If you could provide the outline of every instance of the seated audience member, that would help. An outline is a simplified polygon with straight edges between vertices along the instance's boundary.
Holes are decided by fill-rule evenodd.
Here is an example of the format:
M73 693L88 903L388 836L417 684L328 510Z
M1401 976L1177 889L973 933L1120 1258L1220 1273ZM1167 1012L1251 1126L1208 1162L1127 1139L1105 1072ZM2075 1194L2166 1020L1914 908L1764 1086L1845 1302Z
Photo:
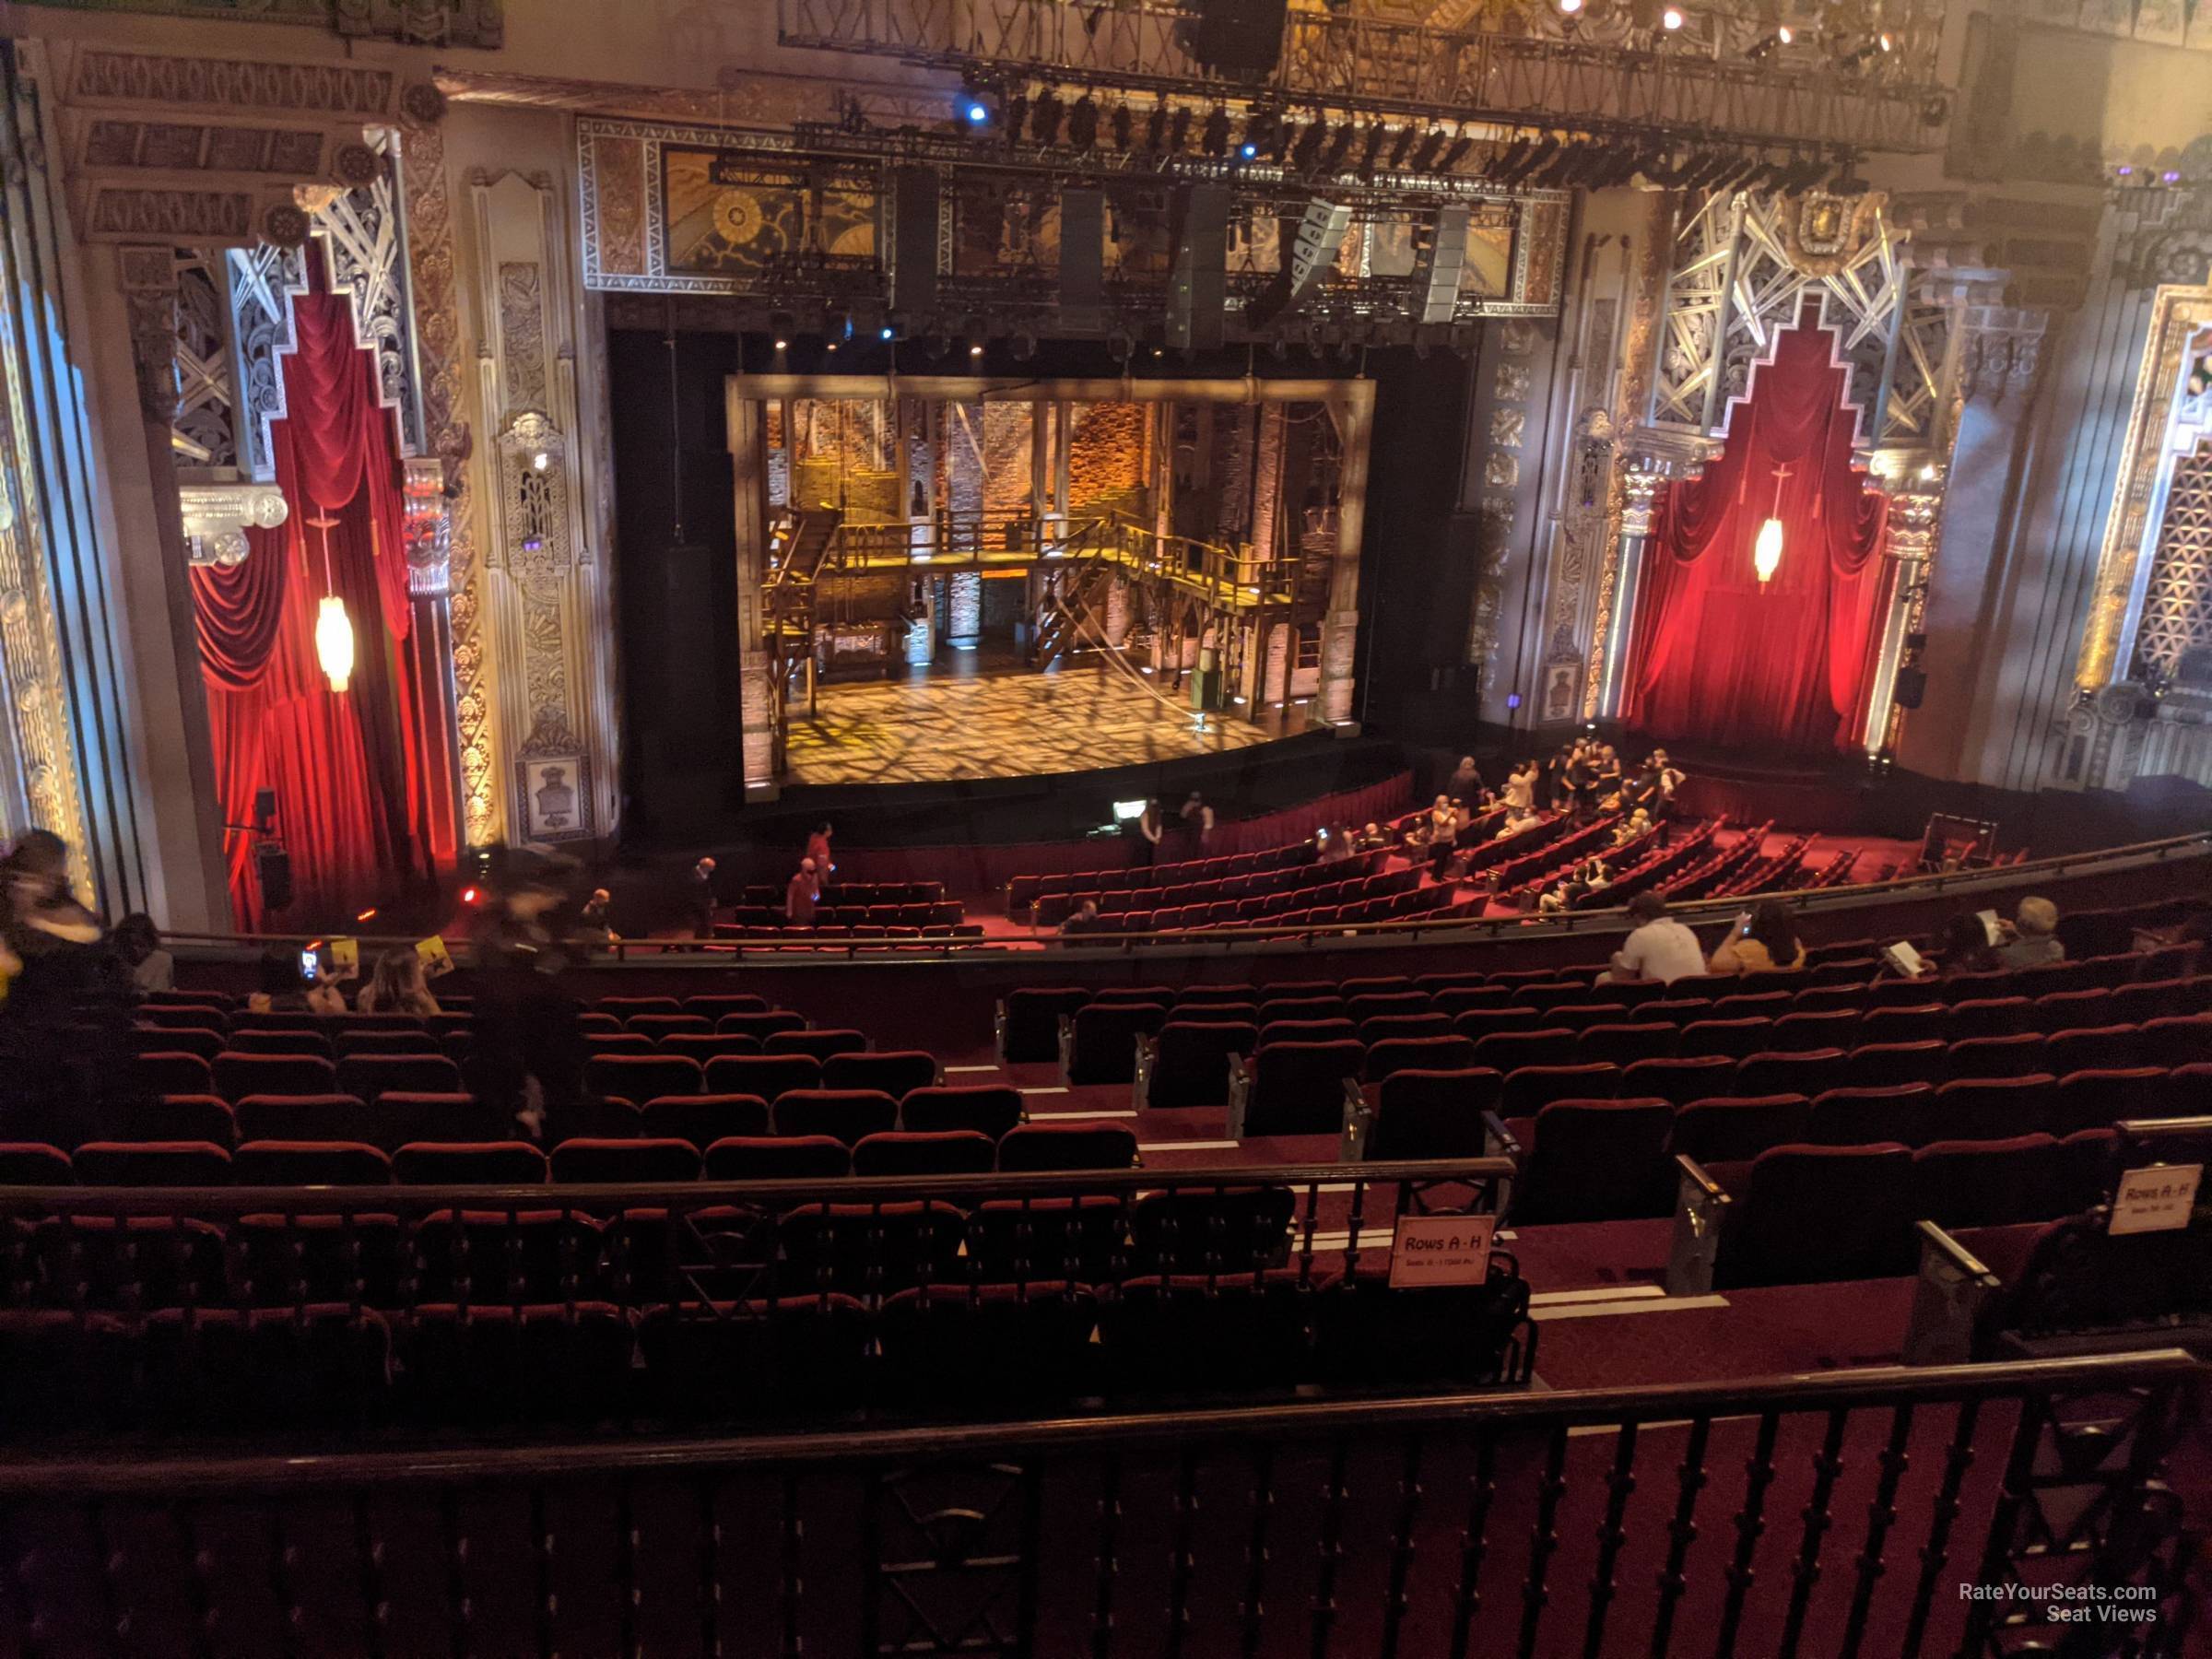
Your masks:
M796 926L811 926L815 924L817 909L822 897L818 865L812 858L803 858L798 868L787 885L785 912L787 921Z
M1356 850L1361 853L1386 850L1389 845L1389 839L1377 821L1370 821L1359 832L1356 841Z
M1582 878L1589 889L1595 890L1610 886L1614 877L1614 869L1600 856L1594 856L1583 865Z
M2025 897L2017 908L2012 938L1994 951L1999 963L2006 968L2026 968L2065 960L2065 946L2053 935L2059 914L2053 902L2039 896Z
M1711 958L1706 971L1712 975L1730 975L1771 971L1801 969L1804 965L1804 950L1788 907L1779 900L1766 900L1743 917Z
M174 958L162 945L160 935L149 916L143 912L132 912L118 923L110 938L119 964L128 976L135 995L174 989Z
M386 950L377 958L370 981L359 990L355 1006L362 1013L409 1013L426 1017L441 1012L441 1006L427 986L420 955L410 947Z
M1065 919L1059 929L1059 936L1065 938L1076 937L1099 931L1100 913L1098 901L1094 899L1085 899L1077 909Z
M1662 982L1666 983L1704 971L1706 956L1692 930L1670 916L1665 900L1653 891L1636 894L1626 906L1630 919L1638 924L1611 959L1611 978L1618 982Z
M1938 941L1941 958L1936 972L1943 979L1994 971L2001 966L1995 947L1991 943L1986 926L1978 912L1967 912L1953 916L1946 924Z
M1618 847L1646 833L1650 828L1650 814L1644 807L1639 806L1630 812L1628 818L1616 827L1613 836L1613 845Z
M251 1012L309 1012L325 1015L341 1014L347 1009L343 994L335 986L317 980L311 983L303 974L300 952L290 947L275 945L265 951L260 962L258 989L248 995L247 1006Z
M1503 840L1539 821L1539 815L1532 808L1510 808L1501 827L1492 839Z

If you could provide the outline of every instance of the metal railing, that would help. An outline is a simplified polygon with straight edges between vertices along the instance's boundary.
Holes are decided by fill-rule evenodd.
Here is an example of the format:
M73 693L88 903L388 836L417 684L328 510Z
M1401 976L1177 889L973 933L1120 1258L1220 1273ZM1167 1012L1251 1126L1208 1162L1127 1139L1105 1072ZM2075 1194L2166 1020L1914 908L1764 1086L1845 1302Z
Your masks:
M2083 1652L2180 1655L2185 1637L2180 1512L2157 1478L2203 1365L2171 1349L2078 1360L1934 1369L1875 1368L1725 1383L1333 1401L1242 1401L1147 1413L704 1438L428 1445L394 1451L85 1452L0 1462L0 1548L15 1566L6 1604L32 1652L477 1652L561 1653L1124 1655L1184 1651L1442 1659L1493 1653L1939 1654L2073 1649L2087 1618L2102 1621Z
M1275 69L1250 81L1212 75L1185 44L1192 9L1153 3L1131 6L1075 0L778 0L778 41L790 47L865 53L941 69L1053 79L1149 92L1252 98L1442 121L1469 120L1618 135L1698 135L1706 141L1835 145L1912 152L1936 147L1945 113L1934 85L1874 78L1834 65L1799 69L1675 50L1443 29L1348 12L1293 9Z

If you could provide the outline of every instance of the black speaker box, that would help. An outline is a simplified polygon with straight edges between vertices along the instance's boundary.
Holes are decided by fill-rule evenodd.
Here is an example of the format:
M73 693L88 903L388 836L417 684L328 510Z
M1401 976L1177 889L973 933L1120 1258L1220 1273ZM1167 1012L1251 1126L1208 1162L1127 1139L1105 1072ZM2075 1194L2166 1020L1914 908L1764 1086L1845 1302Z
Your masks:
M256 845L253 856L257 882L261 890L263 909L267 912L282 911L289 907L293 900L293 879L288 853L280 845L265 842Z
M1897 706L1908 710L1919 710L1925 693L1927 677L1925 671L1917 667L1900 668L1896 676L1893 697Z
M1227 184L1201 183L1186 187L1176 201L1174 254L1168 298L1167 344L1179 350L1219 348L1223 341L1226 287L1226 236L1230 193Z
M1103 241L1105 230L1105 193L1096 187L1070 187L1061 193L1059 331L1067 335L1092 335L1103 328Z
M1281 54L1288 0L1195 0L1196 18L1188 25L1184 39L1190 53L1205 67L1225 76L1250 80L1263 79L1276 69Z
M890 286L891 311L912 316L935 308L938 284L938 236L940 204L938 176L934 167L904 166L896 169L893 179L893 215L895 233Z

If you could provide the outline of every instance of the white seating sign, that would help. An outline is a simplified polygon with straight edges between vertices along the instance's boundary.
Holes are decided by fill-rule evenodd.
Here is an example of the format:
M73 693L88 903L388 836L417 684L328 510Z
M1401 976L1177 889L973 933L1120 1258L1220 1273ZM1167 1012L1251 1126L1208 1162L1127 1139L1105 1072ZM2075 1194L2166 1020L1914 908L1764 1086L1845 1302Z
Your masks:
M1389 1283L1392 1288L1425 1288L1482 1284L1487 1278L1497 1218L1493 1216L1401 1216L1395 1223Z
M2113 1204L2107 1232L2120 1235L2183 1229L2189 1224L2201 1182L2203 1164L2166 1165L2159 1164L2123 1172Z

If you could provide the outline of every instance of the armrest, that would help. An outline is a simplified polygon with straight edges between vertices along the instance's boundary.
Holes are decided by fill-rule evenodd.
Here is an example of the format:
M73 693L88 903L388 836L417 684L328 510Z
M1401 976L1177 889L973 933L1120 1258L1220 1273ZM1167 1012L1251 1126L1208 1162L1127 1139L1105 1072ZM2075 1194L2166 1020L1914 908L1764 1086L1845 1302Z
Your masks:
M1006 1063L1006 1041L1008 1017L1006 1000L1002 997L994 1001L994 1028L995 1056L1002 1067Z
M1481 1114L1484 1135L1484 1157L1511 1157L1518 1166L1524 1155L1524 1149L1500 1116L1493 1110L1486 1109Z
M1712 1293L1718 1253L1731 1200L1695 1160L1686 1155L1677 1155L1678 1186L1666 1287L1669 1296L1700 1296Z
M1343 1078L1344 1097L1337 1162L1348 1163L1365 1161L1367 1144L1372 1128L1373 1115L1358 1077Z
M1061 1083L1065 1086L1071 1082L1070 1075L1074 1037L1074 1016L1065 1013L1056 1016L1058 1060Z
M1901 1357L1908 1365L1963 1364L1971 1361L1976 1327L1984 1305L2003 1288L1998 1277L1936 1223L1924 1219L1916 1224L1920 1255L1917 1281Z
M1241 1141L1244 1137L1246 1118L1253 1080L1253 1061L1249 1056L1232 1055L1229 1057L1229 1077L1227 1135L1230 1139Z
M1141 1032L1135 1035L1132 1083L1132 1105L1138 1111L1144 1111L1148 1104L1149 1082L1157 1060L1158 1040L1156 1035Z

